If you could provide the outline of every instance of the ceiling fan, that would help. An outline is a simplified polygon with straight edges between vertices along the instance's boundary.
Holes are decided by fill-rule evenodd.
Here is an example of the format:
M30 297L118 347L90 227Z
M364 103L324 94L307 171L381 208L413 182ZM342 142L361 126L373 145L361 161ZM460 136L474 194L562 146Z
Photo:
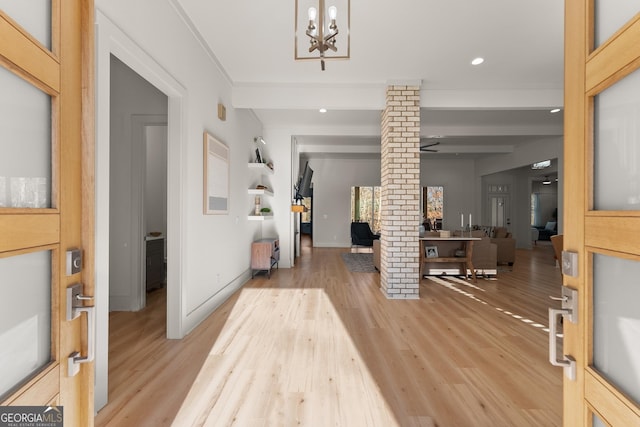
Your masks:
M423 152L437 152L440 150L434 149L429 148L440 144L440 142L435 142L420 146L420 151Z

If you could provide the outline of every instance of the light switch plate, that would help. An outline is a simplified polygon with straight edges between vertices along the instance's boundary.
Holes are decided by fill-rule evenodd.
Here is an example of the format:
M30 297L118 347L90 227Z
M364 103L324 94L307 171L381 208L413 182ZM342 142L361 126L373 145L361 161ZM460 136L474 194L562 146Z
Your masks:
M567 276L574 277L578 277L578 253L569 251L562 251L562 273Z

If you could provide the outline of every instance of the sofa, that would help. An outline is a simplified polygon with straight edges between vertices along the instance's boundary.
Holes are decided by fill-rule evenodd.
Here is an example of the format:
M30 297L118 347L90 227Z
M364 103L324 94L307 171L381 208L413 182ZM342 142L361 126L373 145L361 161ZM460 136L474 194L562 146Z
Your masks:
M481 237L481 240L474 242L472 261L477 274L481 274L485 276L497 274L497 254L498 248L496 244L491 242L490 237Z
M474 226L475 230L484 232L484 235L490 237L491 242L497 244L497 264L506 264L511 266L515 263L516 246L516 242L511 233L507 229L506 227L482 226Z
M543 241L550 241L551 236L557 235L557 222L553 221L549 221L543 226L537 226L534 228L538 230L538 240Z
M484 232L480 230L471 230L471 237L481 238L478 240L474 241L473 247L472 262L477 274L481 274L485 276L497 274L497 255L498 249L497 244L493 243L490 237L486 236ZM459 230L452 233L454 237L460 235ZM466 232L465 235L469 236Z

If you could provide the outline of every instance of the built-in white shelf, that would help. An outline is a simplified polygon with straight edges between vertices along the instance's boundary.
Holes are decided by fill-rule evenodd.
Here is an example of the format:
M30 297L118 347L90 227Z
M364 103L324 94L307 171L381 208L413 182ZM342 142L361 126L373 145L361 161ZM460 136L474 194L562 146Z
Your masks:
M273 174L274 170L273 169L268 167L265 163L248 163L248 167L251 169L256 169L260 171L261 173L266 174Z
M263 175L271 175L274 173L273 169L269 167L264 163L248 163L249 169L256 171ZM252 196L273 196L273 192L268 189L260 189L250 188L247 193ZM248 216L248 220L253 221L262 221L269 220L273 219L273 214L274 213L270 212L266 215L255 215L251 214ZM250 212L254 212L253 210Z
M248 218L249 220L254 221L263 221L273 219L273 215L271 214L267 215L249 215Z
M251 195L258 195L273 196L273 192L263 189L248 189L248 194Z

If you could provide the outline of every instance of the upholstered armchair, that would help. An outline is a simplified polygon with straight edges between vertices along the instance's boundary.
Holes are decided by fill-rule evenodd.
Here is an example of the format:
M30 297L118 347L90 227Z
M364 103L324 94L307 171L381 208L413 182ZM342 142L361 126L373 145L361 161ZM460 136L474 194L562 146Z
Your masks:
M351 222L351 238L352 246L358 246L373 247L373 241L379 239L381 235L377 235L372 232L370 227L367 222Z

